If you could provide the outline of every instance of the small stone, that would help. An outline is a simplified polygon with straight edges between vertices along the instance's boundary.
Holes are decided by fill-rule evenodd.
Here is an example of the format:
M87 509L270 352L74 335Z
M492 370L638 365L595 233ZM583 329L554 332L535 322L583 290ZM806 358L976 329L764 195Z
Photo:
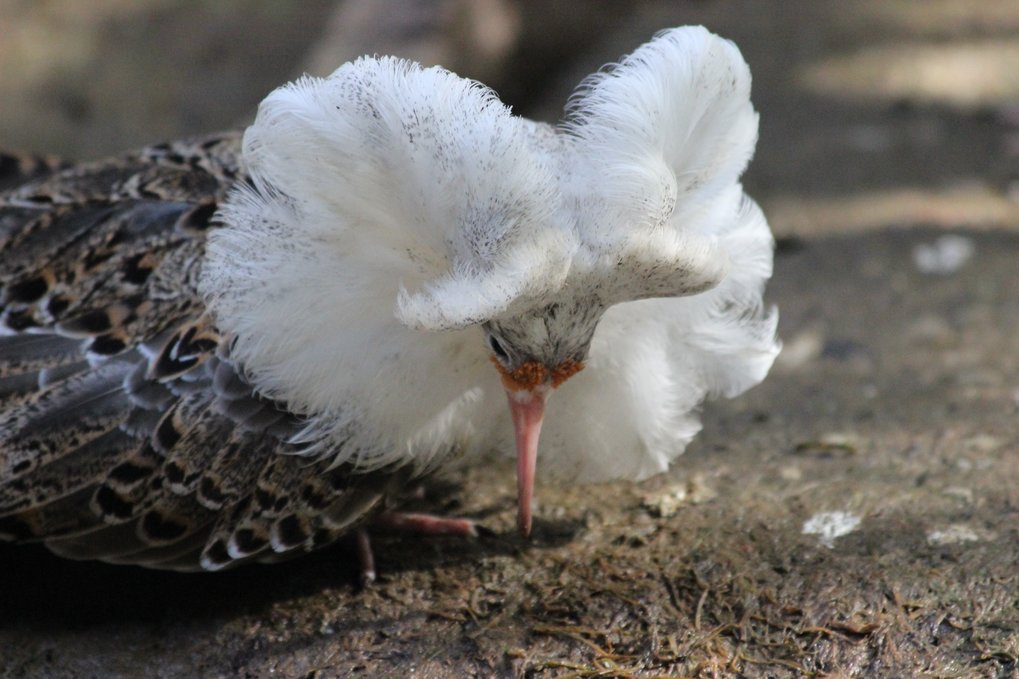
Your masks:
M991 453L1001 448L1004 443L1002 439L989 434L978 434L967 438L962 441L963 448L967 451L981 453Z
M861 518L848 512L842 511L818 512L804 523L801 532L805 535L817 535L821 545L827 548L833 548L835 539L853 532L861 522Z
M650 511L652 515L661 518L669 518L675 515L684 504L699 504L715 498L717 493L706 481L703 475L697 474L684 482L671 484L655 491L644 495L642 499L642 506Z
M956 272L971 259L975 251L975 247L971 238L959 235L950 234L938 237L932 244L921 244L916 246L913 251L914 265L923 273L937 275L948 275Z
M971 488L957 486L952 486L944 489L943 493L947 496L957 498L968 504L972 504L974 499L974 494Z
M837 454L841 456L855 455L859 450L861 443L860 438L854 434L842 432L830 432L814 440L803 441L797 444L795 449L796 453L824 456L832 456Z
M779 475L783 480L796 482L802 480L803 474L802 470L798 466L792 465L783 466L779 471Z
M700 504L711 500L717 497L717 491L707 483L703 474L695 474L689 480L686 487L688 501L694 504Z
M685 485L678 485L669 486L653 494L646 494L642 500L642 506L649 510L654 516L661 518L669 518L675 515L687 500L687 493Z
M983 540L994 539L994 534L987 531L980 530L976 530L964 524L956 524L952 524L943 529L938 529L929 531L926 537L928 544L939 546L976 542Z
M776 367L790 371L799 369L814 361L820 357L824 346L825 339L823 334L818 328L811 328L801 332L784 342L781 352L776 360Z

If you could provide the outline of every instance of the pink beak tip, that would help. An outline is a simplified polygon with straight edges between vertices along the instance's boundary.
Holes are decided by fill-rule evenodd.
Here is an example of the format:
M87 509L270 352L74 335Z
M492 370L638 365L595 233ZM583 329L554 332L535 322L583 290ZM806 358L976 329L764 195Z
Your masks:
M521 535L526 538L530 536L532 525L532 514L531 507L539 437L544 414L545 393L536 389L525 392L508 392L510 408L514 426L517 456L518 508L518 529Z
M532 530L532 523L530 511L526 511L526 516L523 511L518 511L518 530L521 537L526 538L530 537Z

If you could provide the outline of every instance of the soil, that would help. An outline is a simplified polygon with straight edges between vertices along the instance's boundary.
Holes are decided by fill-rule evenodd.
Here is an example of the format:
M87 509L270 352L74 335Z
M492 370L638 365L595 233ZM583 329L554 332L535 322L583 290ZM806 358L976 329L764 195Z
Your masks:
M362 589L348 545L341 545L289 563L218 574L184 575L59 560L38 547L0 547L0 677L776 677L1019 677L1019 124L1019 87L1001 64L1019 45L1019 4L989 0L762 1L706 0L686 3L591 3L574 15L568 2L522 2L500 72L520 111L551 118L578 77L637 45L659 27L699 22L737 41L751 65L762 123L760 147L745 182L770 217L779 243L768 301L780 308L784 352L766 382L738 399L706 405L703 432L669 474L641 484L538 488L535 536L528 542L514 536L514 475L508 463L483 465L428 491L423 507L480 520L497 535L469 541L376 536L379 582ZM151 1L153 11L187 16L175 3ZM33 3L15 3L28 21L42 21ZM2 143L29 148L35 132ZM334 10L322 3L316 27ZM57 144L32 150L68 154Z

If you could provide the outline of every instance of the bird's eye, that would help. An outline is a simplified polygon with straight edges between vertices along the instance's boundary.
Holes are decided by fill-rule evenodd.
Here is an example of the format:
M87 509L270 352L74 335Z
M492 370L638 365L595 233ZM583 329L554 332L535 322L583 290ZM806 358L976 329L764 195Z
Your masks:
M509 358L508 354L500 342L494 335L489 335L489 342L493 352L499 359L505 361Z

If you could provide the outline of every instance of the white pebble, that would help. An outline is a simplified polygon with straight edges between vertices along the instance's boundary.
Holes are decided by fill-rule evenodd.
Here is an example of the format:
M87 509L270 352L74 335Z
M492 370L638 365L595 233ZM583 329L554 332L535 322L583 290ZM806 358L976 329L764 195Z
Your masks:
M817 513L804 523L802 529L802 535L818 535L820 544L828 548L832 548L835 539L853 532L861 522L861 518L848 512L839 511Z
M963 524L953 524L943 529L928 531L926 538L928 543L937 546L976 542L990 536L986 535L982 535L973 529Z
M913 251L914 262L919 271L929 274L946 275L956 272L973 256L975 249L972 239L958 235L944 235L936 239L934 243L917 245Z

